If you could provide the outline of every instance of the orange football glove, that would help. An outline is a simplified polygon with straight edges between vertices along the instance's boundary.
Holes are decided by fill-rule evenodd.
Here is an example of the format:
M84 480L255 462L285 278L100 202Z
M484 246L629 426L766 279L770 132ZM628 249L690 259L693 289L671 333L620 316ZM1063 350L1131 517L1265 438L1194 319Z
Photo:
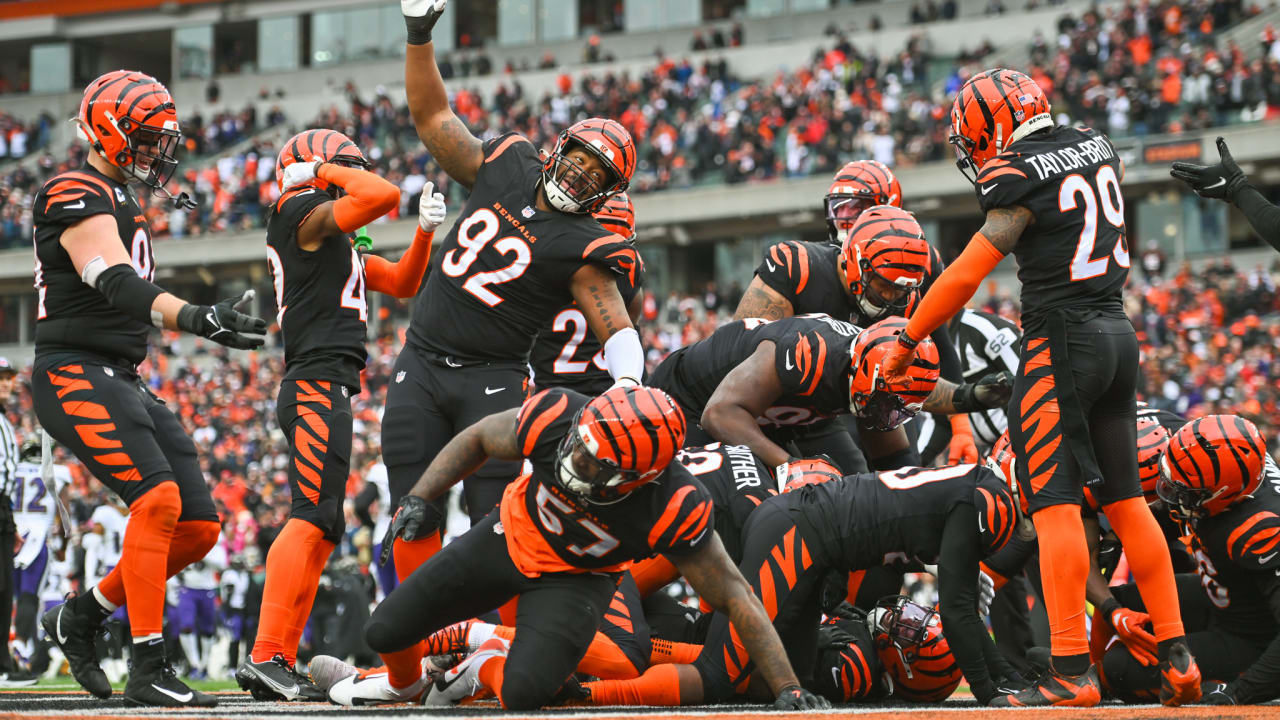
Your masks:
M905 385L910 381L906 376L906 370L913 362L916 351L914 347L908 347L898 341L889 351L881 363L881 371L887 384L892 385Z
M949 445L948 464L952 465L978 463L980 459L973 437L971 425L967 415L962 413L957 413L949 417L952 430L952 435Z

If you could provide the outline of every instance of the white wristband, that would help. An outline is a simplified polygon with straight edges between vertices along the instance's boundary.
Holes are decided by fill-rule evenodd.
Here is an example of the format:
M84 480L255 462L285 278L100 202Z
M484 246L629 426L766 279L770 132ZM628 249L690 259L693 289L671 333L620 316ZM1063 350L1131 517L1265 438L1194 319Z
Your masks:
M644 354L638 333L635 329L629 327L614 333L604 344L604 360L610 376L616 380L627 378L638 381L643 374L644 366Z

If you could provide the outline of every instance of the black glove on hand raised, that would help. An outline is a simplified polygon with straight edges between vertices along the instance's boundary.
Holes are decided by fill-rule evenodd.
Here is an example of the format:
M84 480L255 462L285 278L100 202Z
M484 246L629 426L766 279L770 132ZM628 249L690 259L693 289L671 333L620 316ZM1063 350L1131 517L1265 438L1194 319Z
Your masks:
M265 320L241 313L255 296L254 290L247 290L241 296L226 299L212 306L187 304L178 312L177 325L180 330L206 338L225 346L237 349L255 349L264 345L267 326Z
M1223 138L1218 136L1216 143L1221 162L1213 165L1201 165L1183 162L1174 162L1170 172L1171 176L1187 184L1200 196L1206 198L1233 201L1236 193L1247 184L1247 178L1232 157Z
M432 30L444 11L448 0L401 0L402 12L405 19L407 32L407 44L414 45L423 45L432 41Z

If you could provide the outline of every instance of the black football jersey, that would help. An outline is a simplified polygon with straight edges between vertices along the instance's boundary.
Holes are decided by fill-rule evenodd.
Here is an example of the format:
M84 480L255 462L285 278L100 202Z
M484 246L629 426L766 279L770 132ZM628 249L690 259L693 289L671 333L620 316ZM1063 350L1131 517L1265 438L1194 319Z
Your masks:
M729 555L736 564L742 560L742 531L750 514L764 501L778 493L775 480L767 467L747 446L722 444L717 442L703 447L683 449L676 459L702 483L712 497L715 510L715 527Z
M111 215L115 220L119 239L139 276L152 282L155 272L151 230L133 194L126 184L113 180L87 164L78 170L61 173L48 180L34 198L32 206L36 262L35 281L38 297L35 337L37 356L63 352L86 351L132 364L140 363L146 356L150 325L135 320L111 305L99 291L83 282L69 255L59 242L63 231L82 220L97 215Z
M460 362L526 364L533 336L573 300L570 290L570 277L585 263L595 263L625 275L636 263L636 251L621 237L605 230L591 216L536 209L543 165L536 148L521 136L510 132L483 143L484 159L468 199L452 229L436 249L431 272L415 300L407 340L415 346L452 357Z
M722 325L709 337L671 353L655 370L648 384L666 391L680 404L691 422L698 422L709 399L726 375L753 354L761 342L770 341L775 344L775 365L784 392L758 421L762 426L771 427L808 425L849 411L849 377L852 345L861 329L848 323L823 315L799 315L770 322L762 319L746 319Z
M1187 419L1173 412L1156 408L1151 406L1144 402L1139 401L1137 404L1137 418L1147 417L1153 419L1160 423L1171 435L1177 432L1184 425L1189 421Z
M1280 624L1269 603L1273 593L1280 593L1280 479L1264 478L1263 484L1253 497L1244 499L1223 512L1193 522L1191 548L1202 584L1211 603L1211 616L1218 626L1242 637L1273 638L1280 632Z
M848 295L839 272L841 248L825 243L787 241L770 246L755 272L767 286L777 292L791 303L794 314L826 314L865 327L876 321L867 316ZM921 296L945 267L936 250L930 245L931 263L920 291ZM914 307L914 303L905 310L907 318Z
M564 387L589 395L598 395L607 390L614 382L604 361L602 344L591 331L583 314L575 302L559 311L537 334L530 350L529 361L535 383L539 388ZM644 266L638 255L629 272L618 276L616 282L625 305L629 306L643 285Z
M310 187L285 193L277 202L268 222L266 235L268 266L272 276L278 310L277 317L284 340L286 372L285 379L334 381L359 393L361 370L365 367L367 307L363 262L347 235L328 236L315 251L304 251L296 241L297 229L317 207L333 199L328 194Z
M1107 136L1088 128L1060 127L1031 135L1014 143L1011 149L986 162L978 176L975 193L984 212L1000 207L1021 206L1033 213L1034 221L1024 230L1014 248L1021 285L1022 322L1025 330L1037 326L1049 311L1070 308L1074 310L1100 310L1123 317L1121 295L1130 264L1124 217L1124 201L1120 186L1124 167Z
M592 504L563 489L556 480L557 452L564 437L573 429L576 414L591 398L567 389L554 388L540 392L525 402L518 413L516 434L527 461L525 473L506 488L499 509L513 562L526 575L554 572L621 571L635 561L657 554L676 556L691 554L704 546L714 531L713 502L706 489L681 465L674 461L658 478L612 504Z
M787 504L790 514L814 532L807 534L822 545L810 550L821 557L833 568L842 571L853 571L901 561L937 562L947 517L956 506L962 504L974 505L976 491L980 486L995 494L1004 485L990 470L980 465L960 465L938 468L912 468L847 476L841 480L804 486L768 502Z
M852 701L867 702L884 698L886 692L881 680L884 669L862 611L854 610L852 618L838 617L825 617L819 628L816 658L813 675L813 690L836 705Z

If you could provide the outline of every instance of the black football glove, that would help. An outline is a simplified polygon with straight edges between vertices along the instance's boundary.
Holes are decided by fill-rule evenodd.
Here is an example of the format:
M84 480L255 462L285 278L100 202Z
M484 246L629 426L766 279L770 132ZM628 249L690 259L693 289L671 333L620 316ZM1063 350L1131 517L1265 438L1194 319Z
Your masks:
M778 695L773 706L776 710L790 711L817 710L829 709L831 705L827 699L816 695L801 687L793 685L783 689Z
M1206 198L1232 201L1238 191L1247 184L1247 178L1232 157L1223 138L1218 136L1216 143L1220 157L1220 162L1213 165L1201 165L1183 162L1174 162L1170 172L1171 176L1187 184L1200 196Z
M225 346L237 349L255 349L264 345L267 326L266 321L243 313L256 293L251 289L244 292L241 296L226 299L212 306L187 304L179 312L176 324L180 330L206 338Z
M407 32L407 44L414 45L423 45L432 41L431 31L443 13L447 4L447 0L401 0L402 12L405 19Z
M1008 370L985 374L977 382L960 384L956 389L953 396L953 404L958 413L969 413L1007 406L1012 392L1013 375Z
M834 622L826 622L818 627L818 640L817 644L820 649L828 648L840 650L856 643L856 638Z
M1209 705L1233 705L1238 704L1235 695L1235 689L1231 684L1227 683L1214 682L1214 683L1202 683L1202 692L1201 703Z
M438 507L418 496L406 495L401 500L383 539L379 560L379 565L385 565L390 558L394 541L398 538L408 541L413 541L439 530L441 518Z

